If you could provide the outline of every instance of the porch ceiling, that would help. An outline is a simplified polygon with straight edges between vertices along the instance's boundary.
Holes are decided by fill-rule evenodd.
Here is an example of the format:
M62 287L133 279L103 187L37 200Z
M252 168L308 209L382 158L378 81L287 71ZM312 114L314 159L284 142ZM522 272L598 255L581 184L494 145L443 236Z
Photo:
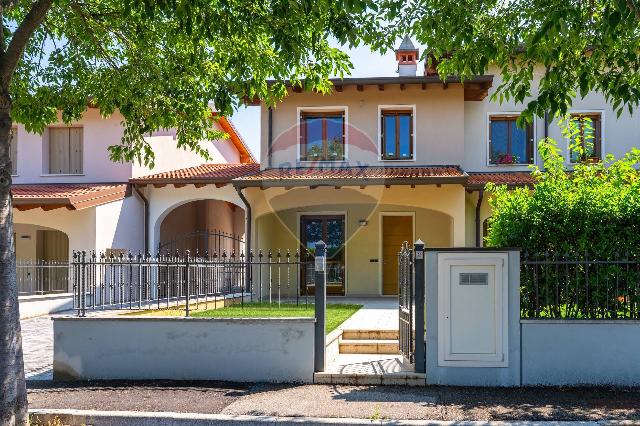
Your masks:
M253 174L234 179L234 184L238 187L284 187L307 186L313 187L322 186L354 186L383 185L387 186L396 185L456 184L465 184L467 180L467 175L458 165L445 166L393 167L349 167L327 168L310 167L300 168L276 168L263 170Z
M125 183L118 183L96 184L26 184L12 185L11 190L14 206L19 210L27 210L38 208L45 210L51 210L59 208L66 208L70 210L80 210L124 199L130 194L129 185Z

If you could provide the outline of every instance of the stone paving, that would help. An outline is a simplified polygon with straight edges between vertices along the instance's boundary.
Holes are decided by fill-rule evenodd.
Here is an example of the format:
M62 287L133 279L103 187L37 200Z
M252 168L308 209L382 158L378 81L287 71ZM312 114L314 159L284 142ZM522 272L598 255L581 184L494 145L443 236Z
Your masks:
M50 316L41 316L39 317L21 320L22 339L25 368L25 375L28 380L52 380L53 344L53 322Z

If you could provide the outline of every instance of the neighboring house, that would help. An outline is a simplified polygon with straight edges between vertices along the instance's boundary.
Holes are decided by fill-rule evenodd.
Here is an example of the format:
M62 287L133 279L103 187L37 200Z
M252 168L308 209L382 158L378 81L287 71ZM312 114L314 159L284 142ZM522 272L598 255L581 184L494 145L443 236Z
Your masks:
M250 152L229 120L222 118L214 125L229 134L229 139L201 142L213 158L209 164L202 164L202 158L192 152L177 148L175 131L154 133L145 138L155 151L155 167L148 186L145 176L152 173L148 168L130 163L114 163L109 159L108 146L120 143L123 134L122 117L118 112L104 119L96 108L88 108L81 120L70 125L56 124L48 127L42 135L28 133L22 125L14 128L11 149L13 164L13 187L15 243L21 295L68 291L59 267L52 276L51 268L39 268L37 264L64 264L69 261L73 250L119 255L128 251L155 253L163 240L167 242L165 249L180 249L207 250L214 240L211 236L196 232L209 229L233 236L238 247L244 239L244 205L234 188L221 185L198 185L197 196L191 196L193 188L166 187L158 176L171 175L171 170L196 166L196 173L214 173L226 181L257 168ZM154 229L153 235L147 235L146 229Z

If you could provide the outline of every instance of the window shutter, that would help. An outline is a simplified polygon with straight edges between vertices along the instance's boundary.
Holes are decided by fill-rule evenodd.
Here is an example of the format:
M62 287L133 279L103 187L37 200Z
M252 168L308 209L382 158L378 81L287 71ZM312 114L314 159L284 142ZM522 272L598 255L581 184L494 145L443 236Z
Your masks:
M16 176L17 172L17 163L18 159L17 154L18 147L17 146L18 141L17 140L17 129L11 129L10 136L10 158L12 165L11 174Z
M81 174L83 171L83 151L82 128L76 128L69 128L69 173Z
M49 128L49 173L56 174L69 173L69 158L68 154L69 150L69 128Z

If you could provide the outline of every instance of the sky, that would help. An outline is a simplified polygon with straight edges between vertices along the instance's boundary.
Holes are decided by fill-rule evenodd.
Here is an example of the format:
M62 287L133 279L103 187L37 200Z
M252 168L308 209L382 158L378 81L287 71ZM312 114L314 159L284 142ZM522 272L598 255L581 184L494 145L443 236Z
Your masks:
M342 49L350 56L353 66L350 77L381 77L396 76L397 64L394 53L390 50L384 55L371 52L368 47L360 47L355 49ZM241 107L231 118L236 128L244 139L258 161L260 157L260 106L250 106L248 107ZM417 69L421 69L419 65Z

